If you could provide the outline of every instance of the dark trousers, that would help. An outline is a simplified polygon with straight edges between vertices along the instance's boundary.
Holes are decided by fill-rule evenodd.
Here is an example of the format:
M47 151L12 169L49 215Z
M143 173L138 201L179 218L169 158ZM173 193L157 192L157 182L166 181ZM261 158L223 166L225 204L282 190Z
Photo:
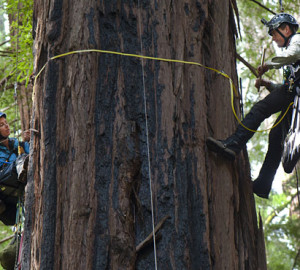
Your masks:
M16 165L24 162L24 158L28 155L24 154L21 156L17 156L17 160L3 167L0 171L0 199L5 206L5 211L0 214L0 220L6 225L14 225L16 220L16 214L17 208L16 208L19 198L22 194L24 189L25 184L21 183L18 179L18 175Z
M255 104L242 122L244 126L253 130L257 130L261 123L267 118L276 113L281 112L269 134L269 144L266 156L258 177L255 184L257 193L269 193L275 174L280 163L283 150L283 142L289 130L292 112L292 108L291 106L288 112L280 123L276 125L280 120L286 111L291 102L293 102L295 96L294 92L290 92L286 89L282 87L281 89L274 90L262 100ZM242 148L254 134L254 133L246 129L241 125L239 125L236 131L232 136L239 144Z

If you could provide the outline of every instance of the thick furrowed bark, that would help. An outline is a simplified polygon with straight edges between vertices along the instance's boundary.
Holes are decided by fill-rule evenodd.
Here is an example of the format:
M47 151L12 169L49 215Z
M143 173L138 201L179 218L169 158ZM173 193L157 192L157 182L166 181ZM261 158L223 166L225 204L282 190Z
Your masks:
M33 161L30 167L30 179L28 187L24 264L31 269L149 269L154 267L153 245L145 246L136 253L136 247L148 237L152 230L149 178L149 169L151 173L155 225L162 221L156 247L159 269L265 269L265 261L256 250L263 250L263 239L258 229L249 173L249 166L246 153L240 154L235 163L229 163L206 151L205 138L209 135L225 137L234 130L234 119L230 106L229 83L224 77L200 67L185 64L171 63L93 52L70 55L49 62L37 81L34 98L34 128L40 130L40 136L35 137L33 143ZM140 1L140 9L135 1L53 1L35 1L35 17L37 22L35 46L36 52L36 69L40 70L50 57L74 50L87 49L98 49L198 62L224 71L236 81L234 33L230 1L188 1L184 3L169 1ZM148 138L144 109L145 101L147 110ZM150 150L150 169L148 165L147 146ZM146 93L146 101L143 94L144 89Z

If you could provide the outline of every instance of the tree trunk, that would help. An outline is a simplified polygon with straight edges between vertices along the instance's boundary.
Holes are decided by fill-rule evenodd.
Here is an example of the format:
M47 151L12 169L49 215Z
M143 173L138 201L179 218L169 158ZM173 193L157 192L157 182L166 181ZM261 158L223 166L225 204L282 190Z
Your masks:
M80 49L97 49L198 62L224 71L237 82L235 62L235 26L230 1L141 1L118 1L105 0L41 1L35 0L36 37L35 44L37 72L47 63L35 86L33 127L41 132L33 140L33 157L30 163L30 178L27 185L26 204L25 241L22 261L24 269L154 269L155 262L153 242L151 238L153 213L155 226L160 225L156 240L157 269L266 269L262 229L258 229L246 150L233 163L228 162L207 151L204 140L210 135L222 138L234 131L235 123L230 104L229 84L227 79L212 71L193 65L141 59L132 57L94 52L69 55L47 62L53 56ZM150 235L150 244L141 244ZM153 211L151 205L151 192L153 200ZM143 108L146 101L146 116Z
M18 88L17 101L20 114L21 124L21 130L26 130L30 128L31 111L32 107L32 94L33 88L31 83L30 82L27 86L24 81L24 84L20 84Z

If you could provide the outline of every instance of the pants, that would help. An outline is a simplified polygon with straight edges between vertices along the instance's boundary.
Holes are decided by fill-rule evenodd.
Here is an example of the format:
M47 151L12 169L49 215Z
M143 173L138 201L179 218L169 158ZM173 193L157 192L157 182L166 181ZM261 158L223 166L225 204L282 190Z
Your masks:
M1 186L0 195L0 199L5 206L4 212L0 213L0 220L6 225L14 225L16 218L16 210L17 210L16 206L18 202L20 196L22 195L25 185L18 180L18 166L20 171L24 162L27 153L22 155L17 157L17 160L6 166L0 170L0 188Z
M295 96L295 92L290 92L283 87L280 89L274 90L262 100L255 104L242 122L246 127L253 130L257 130L261 123L267 118L276 113L281 112L269 134L269 141L268 150L263 164L255 184L257 192L266 193L270 191L275 174L280 163L283 150L283 142L289 130L292 112L291 108L280 123L276 125L280 120L286 111L291 102L293 102ZM241 149L254 134L254 133L246 129L242 125L238 125L236 132L232 136L235 141L237 141Z

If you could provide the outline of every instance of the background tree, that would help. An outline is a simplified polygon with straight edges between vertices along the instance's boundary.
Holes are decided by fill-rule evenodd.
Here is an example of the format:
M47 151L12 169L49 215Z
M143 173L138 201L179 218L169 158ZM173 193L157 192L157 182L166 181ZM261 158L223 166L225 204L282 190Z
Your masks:
M24 130L28 129L31 116L32 84L31 77L33 66L32 41L32 24L33 2L28 0L22 2L14 0L1 0L0 4L5 13L3 14L2 25L2 39L1 43L2 49L2 57L6 57L1 62L1 74L0 87L3 92L1 98L0 104L1 108L5 110L8 116L9 123L14 127L14 133L16 137L20 134L20 130ZM9 31L5 32L5 24L7 27ZM4 20L6 15L9 20Z
M12 136L17 137L21 136L21 130L28 129L31 115L32 87L29 80L33 65L32 44L32 23L33 1L7 1L1 0L0 3L0 88L0 111L4 111L7 115L7 118L11 128L11 132ZM0 239L1 243L0 247L1 251L9 244L11 237L14 233L12 227L4 226L1 221L0 228ZM1 266L0 264L0 269L4 269ZM9 239L6 241L2 240Z

